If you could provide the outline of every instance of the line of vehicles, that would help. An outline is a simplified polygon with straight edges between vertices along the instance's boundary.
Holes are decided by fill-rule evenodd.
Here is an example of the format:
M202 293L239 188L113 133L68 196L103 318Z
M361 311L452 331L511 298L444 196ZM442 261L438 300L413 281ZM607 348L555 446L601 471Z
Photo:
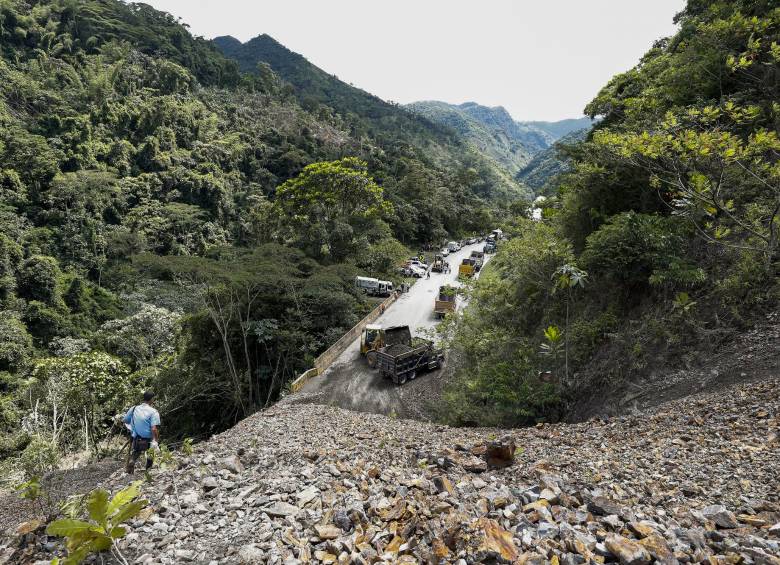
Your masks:
M368 366L378 370L381 377L391 380L395 385L401 385L416 378L420 372L439 369L444 363L444 351L431 340L412 336L410 327L406 325L386 327L376 324L369 324L363 329L360 339L360 352L366 359ZM499 228L484 238L485 244L482 251L474 250L469 257L463 259L458 272L458 277L471 278L483 268L486 253L495 253L499 240L503 239L503 234ZM440 319L456 311L458 290L455 286L441 285L435 299L434 310L435 316ZM367 277L356 277L356 286L371 296L388 296L394 291L393 282ZM443 272L450 266L444 259L449 253L458 251L462 248L459 242L451 241L440 253L436 254L430 268L434 272ZM430 267L419 258L408 261L404 267L404 274L419 277L426 276ZM466 245L480 242L476 237L465 241Z

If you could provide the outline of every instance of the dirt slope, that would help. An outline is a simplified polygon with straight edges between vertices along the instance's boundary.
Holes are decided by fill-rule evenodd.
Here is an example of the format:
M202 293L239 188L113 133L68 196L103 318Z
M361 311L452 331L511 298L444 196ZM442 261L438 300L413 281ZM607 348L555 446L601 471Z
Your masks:
M659 367L649 375L644 375L640 378L626 371L620 381L614 385L599 379L600 375L610 372L618 362L607 349L593 360L577 378L582 382L591 382L590 386L584 388L568 417L569 421L580 421L596 416L608 416L636 412L666 402L700 392L719 391L733 384L780 377L780 311L767 312L749 331L731 330L713 337L710 342L701 344L696 353L698 358L690 366L672 370Z

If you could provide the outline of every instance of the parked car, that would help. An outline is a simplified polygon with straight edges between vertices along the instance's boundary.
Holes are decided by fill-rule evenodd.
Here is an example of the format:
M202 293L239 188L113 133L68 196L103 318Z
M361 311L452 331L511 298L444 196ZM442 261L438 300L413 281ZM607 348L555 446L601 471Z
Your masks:
M445 247L441 249L440 253L443 257L447 257L450 253L449 249Z
M460 243L454 241L450 241L449 243L448 241L447 248L448 248L450 252L455 252L460 251L461 247Z
M467 244L469 244L469 245L477 243L477 238L473 237L467 240Z
M412 260L408 261L408 265L422 269L427 272L428 266L428 265L418 260Z
M416 278L421 278L425 277L427 273L427 269L423 269L417 266L412 265L409 267L410 271L410 275Z
M414 265L407 265L401 269L401 274L405 276L418 278L422 278L426 276L427 270L421 268Z

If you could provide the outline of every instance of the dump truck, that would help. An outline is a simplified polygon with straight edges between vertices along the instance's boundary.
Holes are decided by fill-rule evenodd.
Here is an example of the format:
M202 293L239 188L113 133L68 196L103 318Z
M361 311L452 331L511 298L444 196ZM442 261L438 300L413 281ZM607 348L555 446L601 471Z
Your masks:
M484 252L475 250L471 252L471 257L475 262L475 268L476 272L479 272L484 264Z
M389 379L396 385L401 385L416 378L419 372L424 371L436 370L443 364L444 356L443 351L436 348L432 341L417 338L417 345L397 344L385 347L377 352L377 365L381 377Z
M431 267L432 272L444 272L445 263L443 255L437 254L435 257Z
M389 296L393 291L393 283L389 281L383 281L375 278L367 277L357 276L355 280L355 286L366 294L372 296Z
M408 325L402 326L393 326L384 328L380 325L368 324L363 330L361 335L360 348L361 354L366 357L369 367L374 368L377 362L377 352L383 348L388 346L401 344L411 346L412 340L411 331Z
M458 276L461 277L469 278L473 277L476 271L476 261L472 258L464 258L460 266L459 267Z
M455 312L456 306L457 288L446 285L440 287L438 296L435 301L434 312L437 318L443 318L449 313Z

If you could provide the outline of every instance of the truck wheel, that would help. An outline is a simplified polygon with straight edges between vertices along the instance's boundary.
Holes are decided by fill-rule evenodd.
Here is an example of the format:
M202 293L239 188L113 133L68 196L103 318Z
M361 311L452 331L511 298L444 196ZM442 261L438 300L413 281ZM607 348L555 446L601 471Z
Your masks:
M398 376L398 380L397 384L401 385L405 384L407 380L407 376L405 372L404 374Z
M369 351L366 356L369 367L373 369L376 368L377 362L377 352L375 351Z
M410 380L414 380L416 377L417 376L416 371L411 371L411 373L409 373L409 378Z

